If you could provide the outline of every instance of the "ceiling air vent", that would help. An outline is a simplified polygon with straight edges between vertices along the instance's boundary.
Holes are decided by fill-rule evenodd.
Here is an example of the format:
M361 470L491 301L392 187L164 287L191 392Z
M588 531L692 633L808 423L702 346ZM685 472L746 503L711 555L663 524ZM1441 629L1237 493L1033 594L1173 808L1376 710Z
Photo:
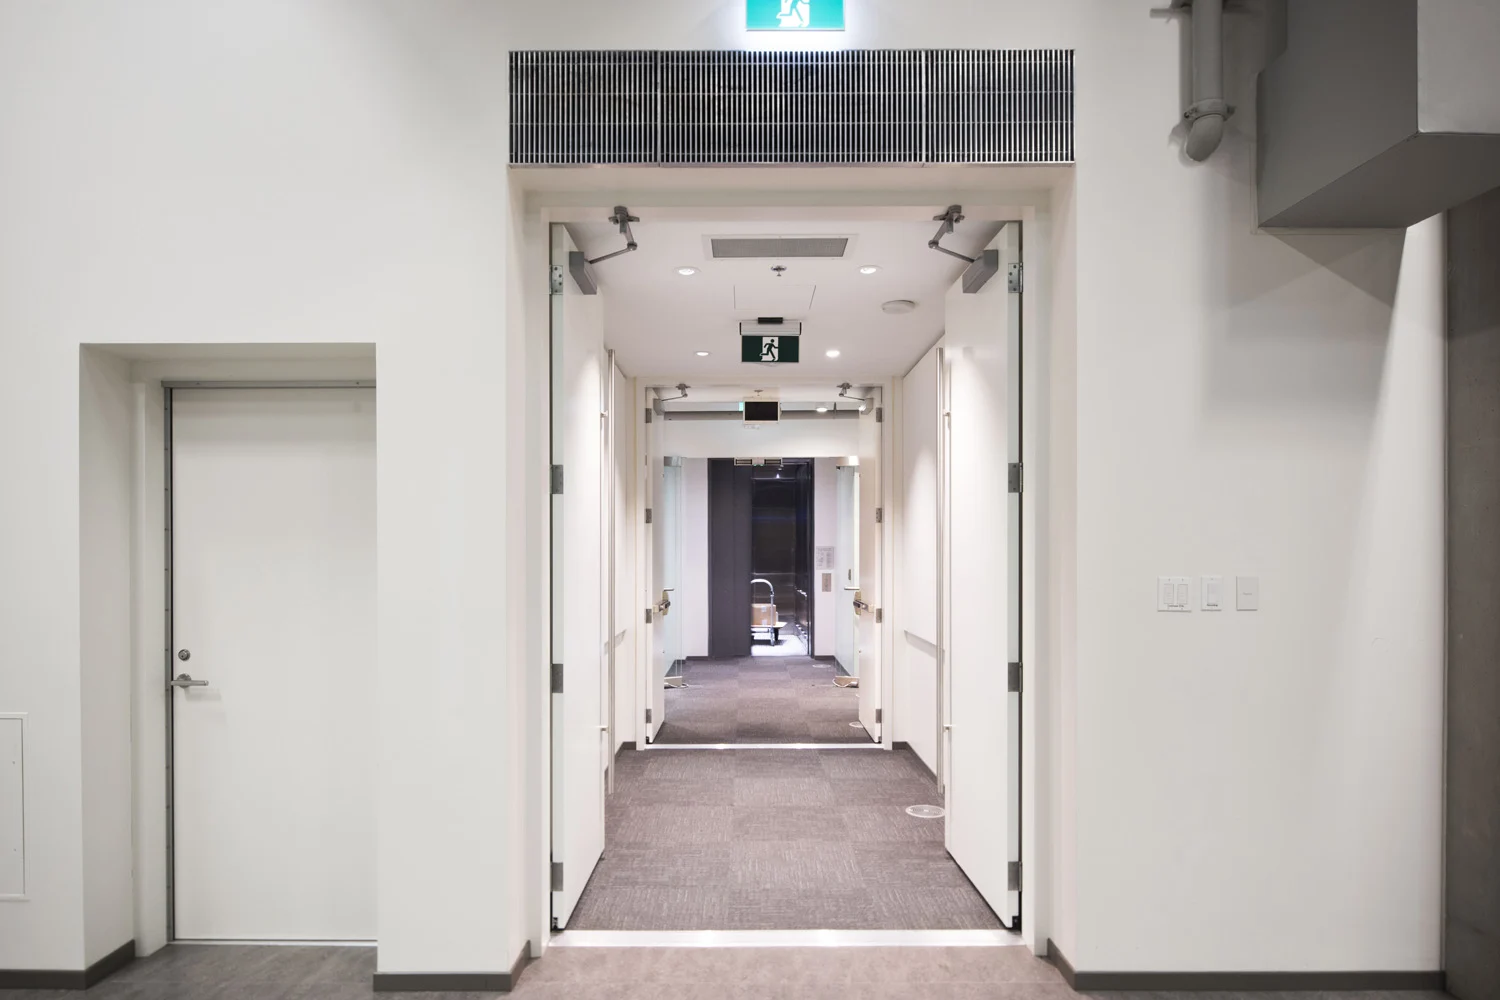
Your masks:
M756 236L752 237L709 237L711 258L720 259L844 258L850 243L850 237L826 236Z

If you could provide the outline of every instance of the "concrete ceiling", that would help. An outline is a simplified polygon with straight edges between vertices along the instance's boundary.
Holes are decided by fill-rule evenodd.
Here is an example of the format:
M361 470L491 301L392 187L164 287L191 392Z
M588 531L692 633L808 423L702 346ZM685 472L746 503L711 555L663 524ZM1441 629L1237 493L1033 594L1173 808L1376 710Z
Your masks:
M943 294L964 271L965 263L927 248L937 223L897 221L849 222L767 221L715 222L645 221L633 227L640 250L597 265L596 273L605 305L606 340L629 375L760 385L791 381L841 382L904 374L943 332ZM831 235L852 237L846 255L841 259L710 260L706 236ZM776 366L744 364L739 359L739 321L774 314L803 321L800 364ZM624 244L615 227L602 222L568 225L577 244L591 258L618 249ZM943 245L972 256L998 233L1000 223L968 220ZM903 316L883 313L881 303L897 299L913 300L917 309ZM680 267L695 267L698 273L686 277L677 273ZM870 276L859 272L867 264L881 269ZM842 352L836 360L824 356L830 348ZM780 277L770 269L777 264L788 268Z

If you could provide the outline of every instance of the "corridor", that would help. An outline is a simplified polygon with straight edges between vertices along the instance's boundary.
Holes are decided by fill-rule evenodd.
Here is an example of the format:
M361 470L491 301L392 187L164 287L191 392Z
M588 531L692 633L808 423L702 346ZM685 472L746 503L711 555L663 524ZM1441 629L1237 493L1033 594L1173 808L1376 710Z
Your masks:
M869 737L858 721L858 689L841 687L834 683L835 665L803 656L753 656L740 658L689 662L683 672L684 686L665 691L665 719L654 742L661 744L753 743L869 743Z
M847 750L748 750L627 750L617 757L616 791L607 800L606 849L568 925L573 930L925 929L998 929L998 920L943 847L943 819L922 819L906 814L910 805L942 805L941 792L911 751Z

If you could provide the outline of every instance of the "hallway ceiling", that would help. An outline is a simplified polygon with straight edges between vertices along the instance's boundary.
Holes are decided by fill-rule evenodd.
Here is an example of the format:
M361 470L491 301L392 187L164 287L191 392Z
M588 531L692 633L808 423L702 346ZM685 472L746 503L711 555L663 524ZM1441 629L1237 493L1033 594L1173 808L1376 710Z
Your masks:
M633 225L640 250L598 264L595 271L605 303L606 341L629 376L671 376L762 384L769 380L860 381L905 373L943 332L943 294L964 271L965 263L927 248L937 223L884 221L854 224L833 222L652 222L648 219ZM709 236L850 236L847 253L843 258L711 259ZM774 314L804 322L799 364L753 365L739 361L739 322ZM591 258L620 249L624 243L615 226L603 222L569 225L577 245ZM992 239L1000 224L970 219L944 245L971 256ZM884 302L902 299L917 303L913 312L894 316L881 310ZM859 268L874 265L880 270L866 276ZM686 266L697 270L688 277L677 272ZM835 360L824 356L830 348L841 352ZM785 266L779 277L771 268Z

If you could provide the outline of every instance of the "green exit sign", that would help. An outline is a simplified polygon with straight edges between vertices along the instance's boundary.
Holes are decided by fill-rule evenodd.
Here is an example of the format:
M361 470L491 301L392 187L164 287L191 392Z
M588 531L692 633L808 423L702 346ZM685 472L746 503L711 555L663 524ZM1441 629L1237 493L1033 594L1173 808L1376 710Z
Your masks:
M799 363L799 336L766 336L742 335L742 363Z
M845 31L844 0L747 0L747 29L752 31Z

